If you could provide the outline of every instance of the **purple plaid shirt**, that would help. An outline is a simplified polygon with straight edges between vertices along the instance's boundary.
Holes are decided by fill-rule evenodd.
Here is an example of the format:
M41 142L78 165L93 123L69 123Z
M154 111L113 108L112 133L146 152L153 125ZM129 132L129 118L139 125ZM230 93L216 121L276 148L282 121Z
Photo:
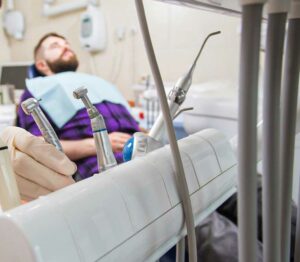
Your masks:
M104 118L108 132L122 132L132 134L139 131L138 124L123 105L111 103L107 101L95 105ZM82 109L77 112L75 116L71 119L61 128L57 127L46 112L44 112L49 121L53 127L59 139L66 140L78 140L93 137L89 118L85 109ZM96 156L91 156L75 161L76 165L77 163L78 171L82 178L87 178L98 172L98 169ZM32 117L25 114L20 106L18 109L18 118L17 125L25 129L34 135L41 136L40 132ZM26 89L21 98L21 102L31 97L33 97L31 93ZM119 163L123 162L122 152L114 152L117 162Z

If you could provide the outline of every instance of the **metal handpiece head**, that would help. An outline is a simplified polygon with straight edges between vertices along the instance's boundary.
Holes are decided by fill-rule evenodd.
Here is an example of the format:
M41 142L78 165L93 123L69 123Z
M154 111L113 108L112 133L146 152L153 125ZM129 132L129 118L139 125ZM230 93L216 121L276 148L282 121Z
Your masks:
M34 98L30 98L26 100L21 103L21 106L24 112L28 115L30 115L35 109L39 107L39 101Z
M81 87L77 88L77 89L73 91L73 94L74 98L79 99L85 98L88 92L87 88L83 87Z
M87 88L83 87L81 87L77 88L77 89L73 91L73 96L77 99L81 99L87 109L92 109L93 107L93 105L87 95L88 91Z

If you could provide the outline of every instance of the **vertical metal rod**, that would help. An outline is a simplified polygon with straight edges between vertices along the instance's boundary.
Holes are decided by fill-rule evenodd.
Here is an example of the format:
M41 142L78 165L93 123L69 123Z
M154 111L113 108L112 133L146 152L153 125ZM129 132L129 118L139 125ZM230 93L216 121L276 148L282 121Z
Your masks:
M257 239L257 225L256 182L257 178L256 171L256 163L257 147L256 145L257 133L256 129L257 117L258 76L260 37L261 21L263 4L253 4L242 6L242 34L241 45L240 68L239 112L238 143L238 198L239 196L238 207L239 235L239 261L244 262L251 262L256 261L257 247L256 243Z
M289 261L290 253L291 213L292 186L293 180L294 149L295 139L295 130L297 110L298 85L299 81L300 59L300 18L295 19L289 19L289 23L285 56L284 69L283 94L282 107L282 119L280 133L280 157L281 161L280 175L282 190L281 215L281 228L282 232L281 253L281 262Z
M280 93L282 69L282 61L286 18L288 13L279 13L269 14L268 19L268 25L266 49L265 74L264 79L263 136L263 223L263 252L264 262L280 262L280 207L278 204L280 200L279 152L280 104Z

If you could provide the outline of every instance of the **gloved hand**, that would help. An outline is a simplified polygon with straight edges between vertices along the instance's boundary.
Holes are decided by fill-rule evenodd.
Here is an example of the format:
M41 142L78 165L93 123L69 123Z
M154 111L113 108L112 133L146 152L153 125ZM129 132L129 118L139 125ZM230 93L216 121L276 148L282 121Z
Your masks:
M12 164L15 174L22 200L31 200L74 183L72 176L75 172L77 168L75 164L68 159L65 154L57 150L54 146L47 143L41 138L33 136L28 132L21 128L15 127L7 127L0 135L1 139L6 143L9 149Z

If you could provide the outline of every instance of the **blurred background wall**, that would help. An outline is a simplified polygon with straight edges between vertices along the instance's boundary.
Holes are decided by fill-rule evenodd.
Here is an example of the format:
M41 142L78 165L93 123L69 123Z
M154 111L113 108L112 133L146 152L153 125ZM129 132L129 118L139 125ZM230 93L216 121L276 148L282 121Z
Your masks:
M15 8L24 13L26 28L24 39L20 41L5 36L2 28L0 35L1 46L0 53L1 62L29 61L33 59L32 52L35 45L41 36L52 31L62 34L68 39L80 60L80 71L95 74L117 85L120 90L127 99L133 99L132 86L151 74L144 48L133 0L101 0L99 5L105 17L107 30L107 46L105 51L94 54L89 53L81 48L79 40L80 26L80 16L84 10L49 18L42 16L43 0L15 0ZM174 82L188 69L207 34L221 29L222 34L214 37L208 43L199 61L194 77L194 83L218 79L236 81L238 70L239 40L240 36L238 30L240 19L236 17L222 15L190 8L167 4L152 0L145 0L144 2L150 30L162 75L164 82ZM71 0L56 0L54 4L71 2Z

